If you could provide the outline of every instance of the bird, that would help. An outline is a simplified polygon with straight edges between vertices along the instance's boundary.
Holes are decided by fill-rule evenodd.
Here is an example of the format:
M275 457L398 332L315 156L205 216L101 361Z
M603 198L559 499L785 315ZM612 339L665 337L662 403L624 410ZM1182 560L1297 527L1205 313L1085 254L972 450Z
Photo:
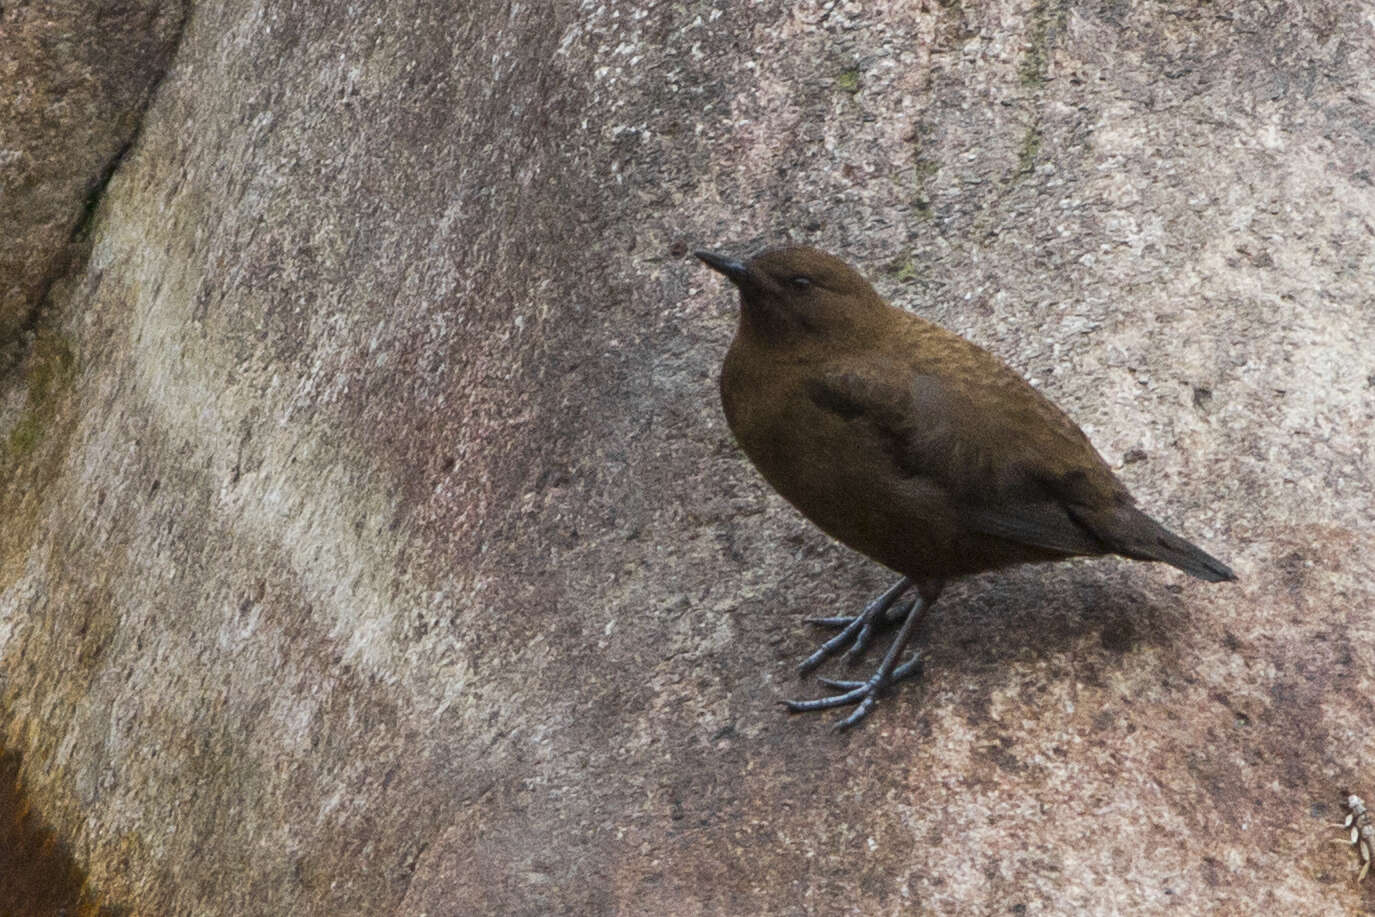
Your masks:
M782 701L792 713L854 707L835 727L846 730L863 720L896 683L920 674L921 652L903 661L905 647L950 580L1016 565L1113 554L1137 560L1164 562L1208 583L1236 580L1229 567L1145 514L1084 433L1065 413L998 357L955 333L885 301L857 270L835 256L810 246L787 245L741 260L708 250L693 254L739 289L738 325L722 366L719 395L734 439L770 486L824 532L902 577L855 615L811 619L839 631L797 666L803 676L842 652L853 663L882 629L899 628L876 671L864 680L819 679L832 693L817 699Z

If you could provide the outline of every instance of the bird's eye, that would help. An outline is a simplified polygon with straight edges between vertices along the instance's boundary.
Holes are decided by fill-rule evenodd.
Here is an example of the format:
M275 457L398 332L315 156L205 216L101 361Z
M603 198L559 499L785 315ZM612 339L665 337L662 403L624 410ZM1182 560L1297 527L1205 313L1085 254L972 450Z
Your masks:
M798 275L790 278L789 282L794 289L801 290L806 290L812 285L812 281L808 276Z

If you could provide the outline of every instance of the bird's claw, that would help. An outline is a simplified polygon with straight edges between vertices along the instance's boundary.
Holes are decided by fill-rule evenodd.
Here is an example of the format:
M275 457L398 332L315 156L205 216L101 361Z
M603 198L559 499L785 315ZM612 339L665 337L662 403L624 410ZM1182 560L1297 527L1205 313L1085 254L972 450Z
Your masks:
M791 713L811 712L856 704L855 710L834 725L835 730L844 730L857 724L869 714L879 698L886 694L894 684L919 674L921 667L921 657L919 652L885 676L881 671L865 681L818 678L821 684L840 693L826 697L803 701L787 700L782 702Z
M798 666L798 674L805 675L820 665L826 660L843 652L848 662L858 659L867 649L879 627L905 620L913 606L913 602L899 603L900 596L911 586L911 580L903 579L868 604L861 613L853 617L832 617L809 619L808 624L841 629Z
M829 658L842 651L844 647L855 639L855 635L862 629L864 622L863 615L850 619L844 629L826 641L813 653L797 666L799 675L805 675L820 665Z
M804 620L804 623L811 625L835 629L844 629L854 622L855 616L837 616L835 617L809 618Z
M852 705L856 708L835 724L837 729L846 729L862 721L894 684L917 675L921 669L921 654L917 652L899 665L899 659L916 626L925 615L939 593L939 587L919 589L919 596L911 601L898 602L903 593L914 584L906 577L868 605L861 614L851 618L816 618L813 623L842 628L799 665L799 673L806 674L830 657L843 652L849 662L862 654L878 630L894 623L902 623L879 668L865 681L820 678L821 684L839 693L817 699L781 701L791 713L811 712Z
M867 650L874 636L879 630L899 625L904 621L915 605L915 599L910 599L904 602L895 602L890 606L867 618L845 656L846 664L851 664L860 658Z
M921 673L922 665L920 653L916 653L908 660L894 669L884 689L900 682L917 676ZM844 692L851 691L866 685L869 681L832 679L822 677L817 679L820 684L833 690Z

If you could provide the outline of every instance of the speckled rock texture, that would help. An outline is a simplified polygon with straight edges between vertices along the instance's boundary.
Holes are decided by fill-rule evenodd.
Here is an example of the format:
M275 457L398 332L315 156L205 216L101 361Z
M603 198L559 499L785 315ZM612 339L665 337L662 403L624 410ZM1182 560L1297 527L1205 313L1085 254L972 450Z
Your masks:
M76 850L102 895L140 914L1343 914L1375 911L1375 881L1356 886L1356 855L1333 842L1346 793L1375 794L1375 12L1368 3L1312 2L864 3L229 3L193 5L173 65L93 213L90 255L56 283L0 412L0 720L33 797ZM893 299L995 350L1077 418L1149 512L1233 565L1241 583L1210 587L1163 567L1110 560L1021 569L952 586L922 634L927 673L842 737L821 717L787 717L775 701L818 691L791 673L818 638L805 617L854 610L890 576L815 531L767 489L730 440L716 400L716 375L735 320L727 284L686 255L699 245L743 253L791 239L841 252Z
M185 8L179 0L45 0L0 3L0 190L0 367L10 363L23 345L13 339L24 331L55 279L74 266L81 254L69 245L132 140L152 90L170 62Z

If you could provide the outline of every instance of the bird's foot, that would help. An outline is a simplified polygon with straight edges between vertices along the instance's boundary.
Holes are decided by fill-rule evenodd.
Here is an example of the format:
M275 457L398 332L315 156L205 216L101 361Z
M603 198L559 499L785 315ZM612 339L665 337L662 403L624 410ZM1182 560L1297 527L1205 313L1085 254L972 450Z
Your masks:
M941 582L925 583L918 586L918 598L909 603L897 604L903 593L914 584L910 579L904 578L867 606L861 614L851 619L822 619L822 623L843 628L800 665L799 670L804 674L847 647L846 656L852 660L864 651L877 628L901 620L901 625L876 672L866 681L820 679L822 684L838 692L830 696L806 701L782 701L791 713L810 712L852 705L856 708L847 716L836 723L836 729L847 729L865 718L884 694L896 683L919 674L921 667L920 652L899 664L899 659L917 627L941 592Z
M843 652L849 662L858 659L868 647L878 629L889 624L905 620L915 603L909 602L894 607L903 594L912 586L912 580L904 578L869 603L861 613L853 617L810 618L809 622L820 626L841 628L839 632L829 639L798 666L799 675L806 675L826 660Z
M804 674L825 659L844 650L844 658L847 664L852 663L861 657L868 649L874 636L881 631L901 624L914 606L917 599L912 598L892 604L884 613L867 616L863 613L854 617L844 616L805 619L805 623L842 631L837 637L823 646L823 650L834 642L836 647L822 656L820 650L799 666L799 673ZM848 640L848 649L843 648Z
M841 692L827 697L804 701L787 700L782 702L792 713L819 711L849 705L857 705L855 710L835 724L835 730L844 730L858 723L870 713L880 697L887 693L894 684L920 674L921 668L921 653L916 653L908 660L892 669L891 673L885 673L883 666L866 681L818 679L825 687Z

